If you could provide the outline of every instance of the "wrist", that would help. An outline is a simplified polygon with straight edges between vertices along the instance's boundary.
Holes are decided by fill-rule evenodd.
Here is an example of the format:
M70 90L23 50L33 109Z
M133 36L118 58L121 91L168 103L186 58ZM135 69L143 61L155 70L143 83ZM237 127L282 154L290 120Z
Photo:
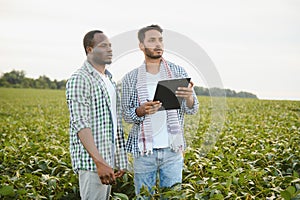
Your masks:
M194 99L193 96L191 96L186 99L186 103L188 107L192 107L194 103Z
M94 160L95 164L97 168L103 166L107 165L105 161L101 160Z
M137 107L135 111L137 116L139 117L143 117L145 115L145 111L144 113L142 109L141 107L142 106L138 107Z

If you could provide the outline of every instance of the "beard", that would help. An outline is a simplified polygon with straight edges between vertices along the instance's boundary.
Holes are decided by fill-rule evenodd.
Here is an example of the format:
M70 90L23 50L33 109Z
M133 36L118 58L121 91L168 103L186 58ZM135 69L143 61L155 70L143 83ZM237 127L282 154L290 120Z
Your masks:
M95 63L102 65L106 65L107 64L108 65L112 63L112 60L111 59L105 60L101 60L103 59L97 57L93 59Z
M108 65L112 63L112 60L106 60L108 61L103 61L103 64L107 64Z
M154 54L153 50L152 52L150 48L145 48L145 55L150 58L154 59L158 59L162 57L162 55L154 55Z

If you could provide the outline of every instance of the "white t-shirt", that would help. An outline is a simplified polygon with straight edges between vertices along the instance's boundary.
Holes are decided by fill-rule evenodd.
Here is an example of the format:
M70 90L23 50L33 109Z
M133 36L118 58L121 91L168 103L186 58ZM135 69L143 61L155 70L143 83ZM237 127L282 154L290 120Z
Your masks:
M168 138L167 123L167 115L166 111L162 110L164 111L159 111L154 114L150 115L151 122L152 126L153 138L153 148L165 148L169 146ZM149 98L151 101L153 99L157 84L160 79L160 73L154 74L148 73L147 71L146 75L147 81L147 87Z
M96 70L100 75L106 86L106 90L107 89L111 104L111 108L110 108L112 116L113 123L114 137L116 140L117 130L117 111L116 100L117 98L115 89L112 83L108 77L106 75L102 74Z

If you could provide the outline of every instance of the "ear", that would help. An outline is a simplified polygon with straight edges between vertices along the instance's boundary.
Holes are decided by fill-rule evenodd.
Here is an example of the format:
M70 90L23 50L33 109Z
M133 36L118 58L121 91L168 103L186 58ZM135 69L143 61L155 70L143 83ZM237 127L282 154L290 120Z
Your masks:
M91 53L93 50L93 48L89 46L89 47L86 48L87 52L87 53Z
M140 42L139 45L140 50L142 50L142 52L145 48L144 44Z

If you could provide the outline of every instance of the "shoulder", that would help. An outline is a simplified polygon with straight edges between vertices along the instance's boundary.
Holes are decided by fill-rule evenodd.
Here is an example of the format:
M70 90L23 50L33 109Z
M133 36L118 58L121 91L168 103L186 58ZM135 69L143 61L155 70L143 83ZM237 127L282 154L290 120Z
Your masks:
M137 80L138 68L134 69L126 74L125 75L122 79L122 83L132 82L136 82Z
M85 67L82 67L80 68L71 75L67 82L67 85L72 84L72 85L75 84L85 84L90 82L90 74L83 68Z
M187 74L185 70L182 66L176 64L169 61L167 61L167 63L170 68L172 72L173 73L177 76L175 77L186 76L187 76Z

